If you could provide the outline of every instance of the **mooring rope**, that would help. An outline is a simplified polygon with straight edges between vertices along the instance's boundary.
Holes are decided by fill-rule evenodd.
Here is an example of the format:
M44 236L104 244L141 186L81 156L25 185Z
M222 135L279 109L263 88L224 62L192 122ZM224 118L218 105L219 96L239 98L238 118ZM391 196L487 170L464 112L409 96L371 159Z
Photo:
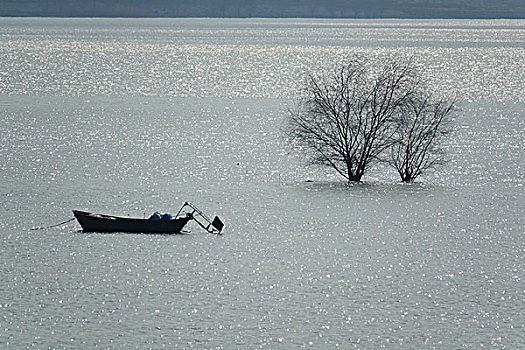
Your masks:
M33 231L36 230L40 230L52 228L68 223L76 219L74 218L72 218L68 220L55 225L44 227L40 227L32 228L29 230Z

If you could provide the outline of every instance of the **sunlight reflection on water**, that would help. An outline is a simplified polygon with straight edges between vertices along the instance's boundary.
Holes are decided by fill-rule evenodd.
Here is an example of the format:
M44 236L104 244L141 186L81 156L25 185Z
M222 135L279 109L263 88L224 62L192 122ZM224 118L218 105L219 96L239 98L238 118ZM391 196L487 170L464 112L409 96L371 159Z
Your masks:
M0 288L0 347L25 348L377 348L381 347L422 348L522 348L525 320L518 305L524 301L523 262L523 156L524 136L523 21L412 21L342 21L198 20L6 19L2 24L0 72L0 109L5 127L0 130L1 209ZM420 184L400 185L394 173L381 165L368 174L363 184L349 185L321 169L306 168L301 157L290 152L282 136L286 117L308 68L327 67L343 55L357 51L378 55L411 54L446 94L457 94L460 101L456 132L448 147L450 162L442 169L425 177ZM75 224L42 231L28 231L30 227L51 225L71 216L71 208L142 217L156 210L173 212L188 199L208 213L221 215L227 226L223 237L208 236L190 223L191 235L171 236L81 234Z

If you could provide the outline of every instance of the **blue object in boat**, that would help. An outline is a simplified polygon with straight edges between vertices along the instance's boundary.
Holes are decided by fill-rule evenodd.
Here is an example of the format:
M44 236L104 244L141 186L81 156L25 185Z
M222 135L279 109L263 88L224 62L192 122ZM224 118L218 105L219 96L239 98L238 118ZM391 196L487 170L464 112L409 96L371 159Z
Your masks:
M157 221L162 219L162 215L158 212L154 212L148 219L148 220Z

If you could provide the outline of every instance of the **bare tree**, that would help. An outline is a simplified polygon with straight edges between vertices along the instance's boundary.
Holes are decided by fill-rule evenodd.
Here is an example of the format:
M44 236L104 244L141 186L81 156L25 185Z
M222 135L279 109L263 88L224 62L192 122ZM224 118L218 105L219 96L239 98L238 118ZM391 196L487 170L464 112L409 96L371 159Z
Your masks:
M389 162L398 172L403 182L412 182L428 169L444 163L442 141L450 132L449 126L454 104L453 102L441 99L436 101L430 93L421 93L406 101L402 108L402 112L397 120L396 135L396 142L392 145Z
M290 136L294 142L310 151L312 163L330 166L349 181L360 181L363 175L370 166L380 160L379 156L396 142L397 124L393 121L398 120L405 104L418 91L419 81L410 64L396 61L378 66L371 62L355 56L332 75L322 77L310 75L305 90L305 97L296 110L291 112L290 125Z

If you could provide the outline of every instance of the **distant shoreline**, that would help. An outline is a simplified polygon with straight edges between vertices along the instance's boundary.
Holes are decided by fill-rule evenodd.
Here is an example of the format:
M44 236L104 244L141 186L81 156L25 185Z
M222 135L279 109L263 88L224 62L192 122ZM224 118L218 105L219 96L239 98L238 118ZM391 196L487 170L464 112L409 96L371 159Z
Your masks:
M243 0L82 0L0 0L0 17L45 17L68 18L76 17L127 18L193 18L197 17L214 18L313 18L336 19L503 19L525 19L525 0L487 0L475 2L471 0L358 0L326 0L322 2L315 0L259 0L251 2Z
M106 16L102 15L79 15L65 16L43 15L8 15L0 14L0 18L9 18L13 19L20 18L43 18L72 19L76 18L81 19L95 18L104 19L177 19L243 19L280 19L284 20L288 19L337 20L489 20L525 20L525 17L302 17L298 16L280 17L251 16L241 17L230 17L208 16L137 16L128 16L110 15Z

